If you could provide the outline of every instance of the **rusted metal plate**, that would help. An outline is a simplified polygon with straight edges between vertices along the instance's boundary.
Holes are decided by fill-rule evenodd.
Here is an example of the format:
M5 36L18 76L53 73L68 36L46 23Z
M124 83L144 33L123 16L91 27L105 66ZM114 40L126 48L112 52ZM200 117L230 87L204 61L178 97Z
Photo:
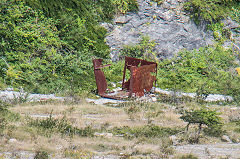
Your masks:
M145 92L149 92L152 89L153 85L153 84L156 80L156 76L151 75L152 72L153 74L156 70L156 65L154 64L150 64L152 65L146 65L138 67L134 66L131 67L131 71L130 86L130 92L132 96L133 94L133 93L138 97L139 97L143 96Z
M157 63L135 58L129 57L125 57L125 65L123 75L122 88L129 91L131 96L134 94L137 96L143 96L144 94L144 92L149 92L153 86L153 84L156 80L157 72ZM131 74L131 75L130 79L126 82L125 83L126 69L130 70ZM156 73L156 76L153 76L152 73Z
M94 70L98 93L100 96L108 98L119 99L127 98L133 96L133 95L139 97L143 96L145 92L149 92L152 88L155 81L156 83L156 76L152 74L155 73L157 74L157 63L135 58L129 57L125 57L125 64L123 74L122 87L122 91L111 93L107 93L107 82L103 72L101 68L109 66L110 65L102 65L102 59L97 59L93 60ZM130 74L130 79L126 82L125 83L126 69L130 70L131 76Z
M94 71L96 83L98 92L99 95L103 95L107 93L107 82L104 74L102 70L100 69L103 68L102 63L103 60L101 59L94 59L93 61Z

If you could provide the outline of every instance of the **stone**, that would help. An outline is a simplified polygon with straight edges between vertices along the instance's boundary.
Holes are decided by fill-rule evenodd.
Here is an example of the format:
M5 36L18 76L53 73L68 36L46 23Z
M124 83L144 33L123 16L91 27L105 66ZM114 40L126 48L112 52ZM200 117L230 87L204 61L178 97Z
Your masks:
M173 135L168 138L172 141L173 145L178 145L179 144L178 139L178 137L174 135Z
M157 98L155 97L151 97L152 101L153 102L157 102Z
M155 49L158 59L171 58L182 49L185 48L188 50L197 49L204 46L213 44L213 40L211 32L205 32L205 25L206 24L202 23L198 26L183 12L182 5L178 0L168 0L162 3L164 4L158 6L154 5L151 6L152 3L148 0L138 0L139 8L138 13L129 13L115 18L114 25L110 27L108 35L106 38L106 42L109 47L111 51L110 56L113 62L119 60L119 53L122 48L126 45L134 45L138 44L142 36L149 36L152 41L153 39L156 43L154 50Z
M104 27L108 32L112 31L114 28L114 26L110 23L109 23L103 22L105 23L101 23L100 26Z
M115 18L114 22L117 24L124 24L128 23L131 19L131 17L126 15L122 16L120 16L116 18Z
M11 138L11 140L10 138L8 142L11 143L16 143L18 141L14 138Z
M225 142L232 143L231 138L230 140L229 136L225 135L224 134L221 138L222 141Z
M94 136L101 137L112 138L113 136L113 134L111 133L100 133L96 132L95 131Z

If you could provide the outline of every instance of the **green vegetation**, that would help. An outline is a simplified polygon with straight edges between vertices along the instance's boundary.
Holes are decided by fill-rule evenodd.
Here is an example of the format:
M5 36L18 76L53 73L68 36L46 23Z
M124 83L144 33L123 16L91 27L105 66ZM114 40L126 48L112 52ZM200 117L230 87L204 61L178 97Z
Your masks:
M63 135L68 135L70 136L77 135L85 137L89 137L93 136L94 132L95 132L91 127L87 127L82 129L72 126L65 118L59 119L53 119L51 114L50 117L46 119L35 119L37 120L30 119L28 123L29 125L29 126L38 128L39 132L44 134L48 136L55 132L60 133Z
M98 24L104 21L108 21L113 17L116 12L126 13L128 11L137 11L137 2L134 0L116 0L98 1L82 0L84 1L67 0L55 1L57 0L48 1L38 0L40 1L29 0L21 1L9 0L11 1L1 0L0 5L0 64L1 68L0 73L0 88L4 88L8 85L15 88L23 87L26 90L38 93L56 93L73 94L81 92L83 90L94 90L95 88L91 59L96 57L101 58L108 58L109 53L109 49L104 40L106 30Z
M155 59L156 55L154 51L154 46L155 48L156 43L147 36L143 36L140 41L140 43L134 46L128 45L124 46L124 47L120 52L122 57L123 56L128 56L136 58L151 59L157 60Z
M216 136L218 137L222 135L223 133L222 129L222 125L223 125L221 117L219 117L220 113L217 113L216 110L211 110L202 108L202 109L197 110L185 111L181 117L180 118L186 122L188 122L187 129L187 131L191 123L192 124L198 124L198 135L200 134L203 125L208 126L205 128L204 129L206 133L207 134L211 136Z
M113 128L112 132L116 135L122 135L127 138L131 139L135 137L137 138L140 137L144 137L151 138L155 137L157 138L166 137L177 134L179 131L180 133L180 129L174 128L176 129L172 128L162 127L154 125L146 125L146 126L131 128L127 126L123 127L117 127Z
M234 63L235 57L234 53L230 50L226 49L219 45L215 47L210 47L200 48L199 50L187 51L180 52L178 55L171 59L167 59L159 63L158 80L157 82L159 87L167 89L180 90L188 92L196 92L202 98L206 98L208 94L213 93L225 94L234 96L236 101L238 100L239 88L237 83L240 83L240 78L234 70L238 65Z
M199 159L197 157L191 154L187 154L187 155L180 156L179 159Z
M35 157L34 155L34 159L49 159L49 157L48 152L47 152L43 150L39 150L38 152L37 150Z
M186 3L185 4L185 9L191 13L191 17L195 19L197 23L200 20L205 20L211 22L219 21L221 19L228 16L231 11L239 2L238 0L191 0Z
M13 121L18 121L20 118L19 114L12 113L12 112L8 110L9 104L5 103L1 101L0 102L0 136L4 134L4 130L12 126L10 123Z

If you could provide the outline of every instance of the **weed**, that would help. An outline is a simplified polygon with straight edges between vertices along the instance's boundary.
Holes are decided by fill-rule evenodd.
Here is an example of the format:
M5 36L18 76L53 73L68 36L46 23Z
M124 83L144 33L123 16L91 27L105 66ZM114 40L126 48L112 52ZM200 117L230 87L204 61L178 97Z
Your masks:
M44 132L45 132L46 135L50 135L54 132L58 132L64 135L68 135L70 136L77 135L87 137L92 137L95 131L89 126L81 129L73 126L70 124L68 122L65 118L59 119L54 119L51 114L49 118L45 119L35 119L37 120L30 119L29 121L29 125L32 126L39 128Z
M178 156L180 157L177 159L197 159L199 158L191 154L187 154L187 155Z
M174 148L172 147L172 143L170 139L167 137L163 137L161 140L160 150L161 152L161 156L159 157L164 158L169 158L169 155L172 155L174 152Z
M131 128L127 126L121 127L120 128L116 127L111 130L112 133L116 135L122 135L127 138L131 139L135 137L135 138L144 137L150 138L153 137L164 137L177 134L181 130L178 128L171 128L161 127L153 125L146 125L148 126L139 127L135 127Z
M141 109L139 105L134 102L127 102L129 103L125 103L124 111L126 112L131 120L138 119L139 119L139 116L136 114L141 111Z
M47 151L43 150L40 150L36 151L36 155L35 153L34 159L49 159L49 155Z
M156 5L161 5L164 1L165 0L152 0L158 4Z
M8 104L4 102L0 101L0 135L2 135L3 131L7 128L12 126L8 124L9 122L14 121L18 121L20 118L19 114L17 114L13 113L8 110L9 104Z
M66 149L64 152L65 157L69 158L68 157L75 159L84 158L91 158L93 157L93 153L81 150L82 149Z

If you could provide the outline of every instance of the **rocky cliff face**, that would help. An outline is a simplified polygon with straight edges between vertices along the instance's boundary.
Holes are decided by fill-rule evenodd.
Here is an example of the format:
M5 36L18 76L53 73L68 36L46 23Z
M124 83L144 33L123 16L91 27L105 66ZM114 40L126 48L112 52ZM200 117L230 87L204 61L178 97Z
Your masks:
M139 42L142 36L148 36L157 43L156 48L157 53L159 58L169 58L179 51L184 48L191 50L203 46L211 44L213 40L211 35L205 32L205 28L202 26L197 26L186 14L183 10L183 6L184 0L165 0L160 6L150 0L138 0L139 6L139 11L136 13L130 13L123 15L115 17L113 24L101 24L109 30L109 34L106 38L106 43L110 46L111 50L111 57L113 61L117 60L119 55L119 50L125 45L134 45Z

